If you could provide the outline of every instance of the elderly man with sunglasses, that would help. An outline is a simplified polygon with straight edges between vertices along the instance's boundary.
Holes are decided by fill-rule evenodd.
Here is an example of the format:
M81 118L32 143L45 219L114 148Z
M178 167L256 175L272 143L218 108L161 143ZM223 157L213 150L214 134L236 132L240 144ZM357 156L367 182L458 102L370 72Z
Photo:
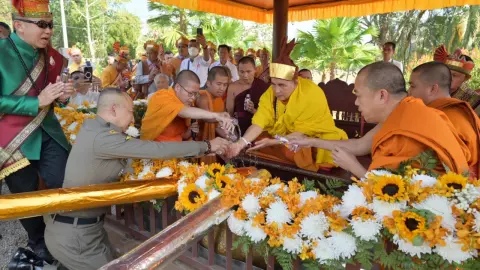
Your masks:
M50 42L53 32L53 15L49 11L49 0L20 0L14 2L12 13L14 32L5 39L0 39L0 46L2 50L0 61L0 180L4 179L12 193L18 193L36 191L39 185L39 176L44 180L47 188L57 188L62 187L67 159L70 146L53 111L53 106L66 104L70 96L74 93L73 84L69 82L61 82L59 76L68 63L64 57L50 46ZM47 262L51 262L52 258L45 245L44 236L45 225L41 217L36 217L19 220L28 234L29 245L36 254Z
M230 132L234 127L231 119L228 113L216 113L193 107L192 106L198 97L200 89L200 81L197 75L192 71L184 70L177 75L175 83L173 87L167 90L157 91L150 99L148 107L142 122L141 135L141 139L159 141L168 141L177 142L194 138L196 133L198 133L198 123L189 124L191 119L219 122L224 129Z

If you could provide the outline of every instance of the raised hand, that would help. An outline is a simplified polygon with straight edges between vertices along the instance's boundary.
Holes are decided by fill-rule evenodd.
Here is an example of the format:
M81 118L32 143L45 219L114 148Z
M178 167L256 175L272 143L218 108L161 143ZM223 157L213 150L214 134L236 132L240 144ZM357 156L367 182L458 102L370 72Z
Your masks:
M50 105L52 102L63 95L64 88L64 84L60 82L53 84L51 84L51 83L44 88L40 93L38 97L39 103L39 108Z

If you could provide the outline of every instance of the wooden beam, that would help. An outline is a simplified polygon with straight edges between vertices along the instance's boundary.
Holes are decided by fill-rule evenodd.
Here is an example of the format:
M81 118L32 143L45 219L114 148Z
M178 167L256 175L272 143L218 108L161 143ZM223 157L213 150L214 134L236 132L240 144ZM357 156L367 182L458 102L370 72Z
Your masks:
M288 7L289 5L288 0L274 0L273 19L273 59L277 58L280 52L280 44L283 38L287 36L288 24Z

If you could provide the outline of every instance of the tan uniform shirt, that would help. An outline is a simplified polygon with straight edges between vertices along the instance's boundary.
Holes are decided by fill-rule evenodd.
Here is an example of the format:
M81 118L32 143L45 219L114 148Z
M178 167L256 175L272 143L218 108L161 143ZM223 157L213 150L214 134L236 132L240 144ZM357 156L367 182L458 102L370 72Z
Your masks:
M157 142L141 140L132 138L129 140L119 127L109 123L98 116L94 119L86 119L82 126L68 158L65 173L64 188L75 187L113 182L118 180L124 169L127 164L126 158L157 159L167 159L181 157L191 157L200 155L205 153L208 147L205 142ZM65 215L75 217L96 217L107 212L109 208L99 208L65 213Z

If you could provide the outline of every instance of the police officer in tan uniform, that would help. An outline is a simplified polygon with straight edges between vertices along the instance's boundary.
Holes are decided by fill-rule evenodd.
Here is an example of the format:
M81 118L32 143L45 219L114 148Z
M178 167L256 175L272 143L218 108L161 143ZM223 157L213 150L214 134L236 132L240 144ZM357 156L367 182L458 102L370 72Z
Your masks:
M67 161L64 184L64 188L83 186L117 181L126 165L126 158L165 159L184 157L192 157L212 153L224 153L228 142L220 137L208 142L178 142L164 143L149 141L145 141L128 137L123 133L133 121L133 102L127 94L116 89L106 89L101 92L97 106L97 118L85 120ZM85 269L97 269L114 259L112 253L106 232L103 226L103 220L108 208L97 208L86 210L43 216L46 224L45 239L48 248L54 257L70 270Z

